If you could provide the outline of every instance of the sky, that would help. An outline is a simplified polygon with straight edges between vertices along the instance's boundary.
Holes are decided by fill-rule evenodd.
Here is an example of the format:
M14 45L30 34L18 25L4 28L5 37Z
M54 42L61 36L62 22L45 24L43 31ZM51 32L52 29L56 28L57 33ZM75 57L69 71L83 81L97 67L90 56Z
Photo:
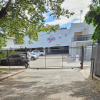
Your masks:
M64 8L69 10L70 12L74 12L75 14L68 19L68 18L61 16L59 20L53 19L53 17L48 15L50 15L50 12L46 14L44 14L46 22L46 24L53 25L59 24L61 28L62 27L65 27L70 28L71 27L71 23L80 23L80 10L83 10L83 13L81 15L81 21L82 23L84 21L84 17L87 12L88 12L89 8L90 7L88 7L92 0L65 0L61 6Z

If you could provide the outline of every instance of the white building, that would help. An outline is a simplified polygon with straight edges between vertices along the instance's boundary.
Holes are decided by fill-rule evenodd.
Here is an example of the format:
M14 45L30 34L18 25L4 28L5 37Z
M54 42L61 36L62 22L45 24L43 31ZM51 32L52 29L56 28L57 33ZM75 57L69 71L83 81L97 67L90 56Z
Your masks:
M2 47L2 50L13 49L17 49L22 48L22 45L16 44L14 40L16 38L12 37L7 37L6 42L7 40L6 45L5 47Z
M29 39L27 35L24 40L25 40L25 44L24 42L23 47L31 48L35 48L44 47L42 48L48 47L63 46L73 46L71 47L75 46L79 46L83 45L83 41L78 43L79 42L72 41L72 38L74 38L74 36L82 35L86 35L91 34L93 33L93 29L91 25L90 26L84 22L85 23L72 23L70 29L62 28L59 29L55 32L57 33L52 32L49 34L46 33L48 32L42 32L38 33L38 41L34 41L32 40L33 43L31 44L28 43ZM53 40L51 40L51 42L47 39L51 39L49 38L53 38ZM85 42L84 40L84 45L89 45ZM91 42L90 45L92 42L91 40Z
M92 33L93 33L94 29L91 24L90 26L88 25L84 22L85 23L72 23L70 30L71 35L72 39L72 42L70 46L73 46L71 47L76 46L83 46L81 45L85 46L92 45L92 42L94 41L90 40L89 40Z
M49 53L50 52L50 48L53 47L53 48L60 47L58 48L65 47L69 47L67 48L74 47L79 47L83 45L84 47L85 45L85 51L86 59L90 59L92 50L92 47L91 46L93 41L91 40L90 39L91 34L93 33L94 29L92 26L93 25L89 25L84 22L82 23L72 23L70 29L62 28L59 29L55 32L57 33L52 32L49 34L46 33L48 32L42 32L38 33L38 41L34 41L32 40L33 43L31 44L28 43L29 39L26 35L25 39L25 43L23 45L24 49L25 47L30 48L48 48ZM78 50L72 49L68 49L70 50L68 51L71 56L74 57L77 55L79 56L82 54L78 54L81 52Z
M69 46L73 47L77 47L84 46L84 59L86 60L90 60L92 51L92 45L93 41L91 40L90 39L91 35L94 31L94 29L91 24L90 26L88 25L84 22L85 23L73 23L70 29L70 31L72 35L71 34L72 40L71 45ZM73 57L77 56L81 57L81 51L80 50L82 49L70 49L69 52L69 54Z
M7 37L6 42L6 46L1 48L3 49L1 50L12 49L17 49L18 47L18 49L23 47L23 46L15 43L15 38L13 37ZM1 27L0 29L0 33L4 34L3 33L3 31Z
M38 33L38 40L40 41L36 41L30 40L34 43L30 44L28 42L29 39L27 35L25 38L25 44L23 44L23 47L32 48L37 48L41 47L44 48L48 47L63 46L69 46L70 42L69 37L68 39L69 33L69 29L63 28L59 29L55 32L57 33L52 32L49 34L46 33L48 32L42 32Z

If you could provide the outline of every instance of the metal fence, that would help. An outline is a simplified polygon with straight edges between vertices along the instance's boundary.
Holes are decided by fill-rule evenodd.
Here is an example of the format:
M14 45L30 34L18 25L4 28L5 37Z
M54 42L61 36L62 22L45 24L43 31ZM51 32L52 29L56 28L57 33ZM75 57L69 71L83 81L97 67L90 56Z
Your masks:
M83 46L79 47L58 47L44 48L46 49L40 48L25 48L21 49L9 50L2 50L0 53L0 59L0 66L22 66L20 62L19 64L19 61L16 60L16 63L12 64L11 63L12 60L16 58L13 57L12 59L8 56L10 55L14 55L22 52L25 52L25 58L28 59L27 51L28 52L32 52L30 51L37 50L42 51L46 54L44 56L40 56L36 59L33 60L29 59L29 64L30 68L81 68L81 69L83 68L84 54L84 47ZM2 63L1 61L3 61L3 59L4 59L7 58L7 63L3 62Z
M72 41L85 41L90 39L91 35L92 34L87 34L89 35L75 35L72 39Z
M22 61L22 57L21 59L19 55L18 57L18 53L22 52L26 52L26 49L26 48L22 49L14 49L8 50L10 49L5 50L1 50L0 53L0 66L4 66L2 67L7 66L9 66L9 68L12 66L25 66L26 68L26 63L23 63ZM25 57L27 60L27 53L26 53ZM28 64L27 63L27 65L28 65Z
M100 77L100 45L93 45L92 47L92 51L91 64L91 69L92 79L94 74L95 75L99 77Z
M84 60L82 56L83 56L82 53L83 52L84 52L82 47L54 47L50 48L45 48L45 56L41 56L37 59L39 60L34 61L30 61L30 68L83 68L83 60Z

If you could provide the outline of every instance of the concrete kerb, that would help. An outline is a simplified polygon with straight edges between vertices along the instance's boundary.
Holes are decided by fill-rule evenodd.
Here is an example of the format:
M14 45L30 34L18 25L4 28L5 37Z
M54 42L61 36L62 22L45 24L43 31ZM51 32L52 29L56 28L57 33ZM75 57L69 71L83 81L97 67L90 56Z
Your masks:
M80 71L81 73L85 78L86 80L90 75L90 66L83 66L83 69Z
M88 76L92 77L90 73L90 66L84 66L82 70L80 71L86 79L87 78L90 77ZM100 78L94 75L93 74L93 78L98 79L96 80L100 81Z
M15 72L7 74L9 75L4 75L1 77L0 78L0 82L6 79L10 78L23 72L25 71L23 70L22 70Z

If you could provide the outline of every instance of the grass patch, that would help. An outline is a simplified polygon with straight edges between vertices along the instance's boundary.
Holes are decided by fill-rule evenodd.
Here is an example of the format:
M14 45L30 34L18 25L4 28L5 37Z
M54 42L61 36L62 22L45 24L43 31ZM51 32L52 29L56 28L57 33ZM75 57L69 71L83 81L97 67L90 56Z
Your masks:
M0 69L0 72L5 71L11 71L8 69Z

